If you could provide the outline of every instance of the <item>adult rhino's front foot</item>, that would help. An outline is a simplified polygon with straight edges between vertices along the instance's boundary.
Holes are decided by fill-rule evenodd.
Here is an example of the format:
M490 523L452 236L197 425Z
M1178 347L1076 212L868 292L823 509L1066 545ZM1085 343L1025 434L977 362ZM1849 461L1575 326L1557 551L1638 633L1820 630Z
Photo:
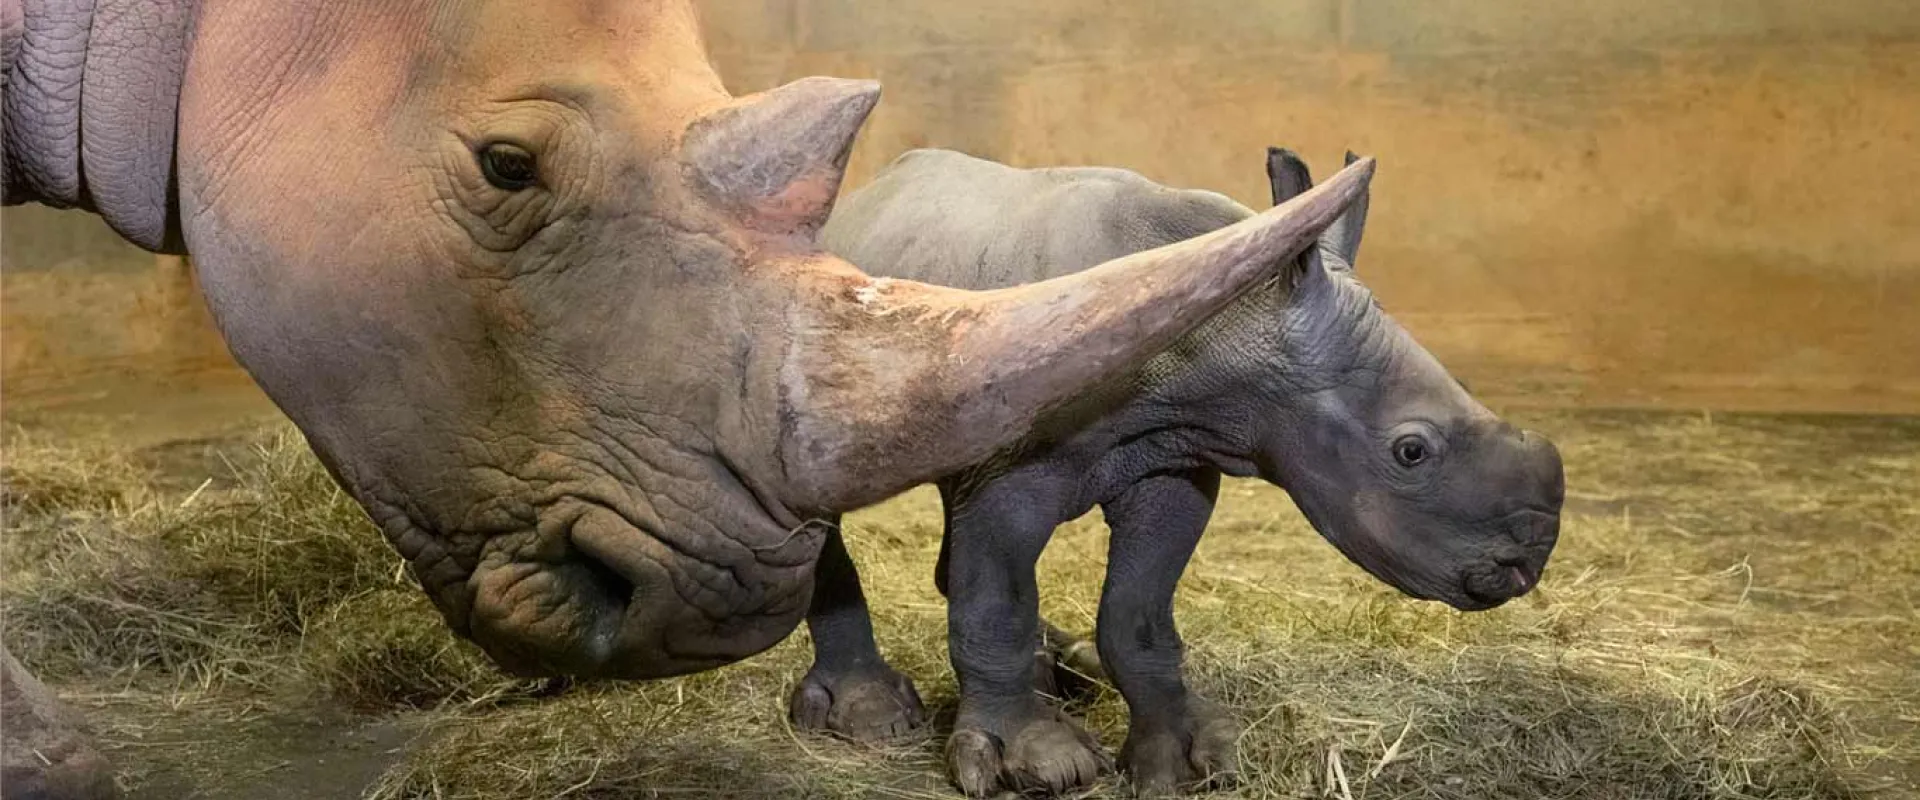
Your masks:
M970 797L988 797L1007 791L1029 794L1060 794L1090 784L1113 770L1112 762L1098 742L1076 722L1036 697L1009 712L990 714L963 708L945 752L952 781Z
M0 796L36 800L110 800L119 796L111 766L99 752L78 717L58 700L54 693L0 647L0 719L4 719L4 734L0 736Z
M1237 777L1237 740L1242 728L1236 719L1212 704L1190 696L1177 710L1134 715L1121 755L1121 765L1139 796L1152 797L1230 786Z
M882 742L907 736L923 727L926 720L925 708L911 680L904 675L883 664L855 670L831 671L816 665L802 678L790 697L790 717L795 726L804 730L826 732L859 742Z

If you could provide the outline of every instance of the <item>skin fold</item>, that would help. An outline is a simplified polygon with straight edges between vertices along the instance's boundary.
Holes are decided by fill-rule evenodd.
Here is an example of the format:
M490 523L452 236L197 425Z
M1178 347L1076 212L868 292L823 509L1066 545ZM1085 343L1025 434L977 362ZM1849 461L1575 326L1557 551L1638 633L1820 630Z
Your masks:
M1029 437L939 481L947 525L935 581L950 600L949 650L962 692L959 715L947 752L952 778L968 795L987 796L1003 790L1064 793L1111 768L1099 743L1034 690L1050 673L1036 604L1035 563L1055 527L1100 506L1113 534L1097 623L1098 664L1130 704L1132 725L1118 759L1140 790L1157 793L1219 782L1233 769L1237 726L1229 715L1186 689L1171 603L1176 584L1210 516L1222 476L1259 477L1286 489L1316 529L1354 563L1409 595L1472 611L1495 607L1535 586L1555 543L1564 488L1560 455L1545 437L1511 427L1482 406L1376 304L1352 271L1368 210L1364 195L1284 272L1145 363L1041 419ZM1017 169L947 151L913 151L843 201L823 234L829 248L875 273L976 289L1043 280L1231 225L1255 213L1214 192L1169 190L1123 170L1093 168ZM869 740L912 730L926 718L911 682L888 666L876 648L854 566L831 540L825 549L810 617L817 662L794 692L791 712L800 725ZM1277 147L1269 152L1268 173L1276 204L1312 187L1304 162Z

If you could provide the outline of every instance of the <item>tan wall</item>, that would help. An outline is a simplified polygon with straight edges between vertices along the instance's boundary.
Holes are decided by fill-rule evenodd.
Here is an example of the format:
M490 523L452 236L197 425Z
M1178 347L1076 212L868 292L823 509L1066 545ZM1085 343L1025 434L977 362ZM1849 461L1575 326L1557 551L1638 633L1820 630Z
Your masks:
M855 186L905 147L946 146L1018 164L1103 164L1130 167L1169 184L1214 188L1263 207L1262 153L1269 143L1298 149L1325 175L1346 147L1380 158L1373 218L1360 269L1391 311L1481 393L1516 401L1920 412L1920 5L1907 0L1613 0L1579 3L1538 0L971 0L719 0L706 4L715 60L736 92L811 74L879 77L887 92L853 159ZM120 363L190 374L213 356L198 308L181 300L185 277L92 252L75 262L74 227L9 209L5 215L4 376L9 397Z
M7 405L17 408L91 400L102 393L124 392L129 384L162 387L233 383L241 379L199 298L189 267L183 259L152 255L124 243L98 218L79 212L22 206L5 208L0 225L0 383Z
M856 184L909 146L945 146L1021 165L1121 165L1174 185L1213 188L1264 208L1263 148L1278 143L1301 151L1324 176L1347 146L1380 159L1373 219L1359 268L1390 310L1480 392L1593 402L1920 411L1920 4L1905 0L1612 0L1574 3L1539 0L1001 0L961 3L895 0L736 0L708 5L716 62L737 92L808 74L878 77L886 92L853 160Z

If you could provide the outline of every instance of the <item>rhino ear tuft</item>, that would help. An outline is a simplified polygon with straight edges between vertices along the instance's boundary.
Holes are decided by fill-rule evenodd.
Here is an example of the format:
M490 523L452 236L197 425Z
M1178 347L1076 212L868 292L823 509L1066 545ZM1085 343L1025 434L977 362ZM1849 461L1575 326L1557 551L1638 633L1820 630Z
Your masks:
M1311 188L1313 184L1307 165L1295 152L1284 148L1269 146L1267 153L1266 167L1273 205L1277 206Z
M767 233L815 236L830 214L855 137L880 96L880 85L873 81L816 77L803 79L766 92L745 97L692 123L683 141L684 157L693 185L712 202L739 215L747 226Z
M1350 268L1357 263L1357 255L1363 235L1370 202L1370 187L1363 188L1346 212L1329 227L1323 237L1324 245ZM1344 158L1349 165L1359 160L1358 156L1349 150Z

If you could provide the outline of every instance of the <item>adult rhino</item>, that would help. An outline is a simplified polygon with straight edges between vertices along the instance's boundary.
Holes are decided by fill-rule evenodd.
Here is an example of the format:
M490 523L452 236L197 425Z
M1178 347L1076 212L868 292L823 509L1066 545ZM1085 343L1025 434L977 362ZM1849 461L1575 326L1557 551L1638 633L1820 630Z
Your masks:
M963 467L1021 436L1042 412L1157 350L1272 272L1332 220L1368 179L1367 164L1282 209L1203 240L1133 257L1061 280L978 294L903 281L878 282L816 247L854 135L879 95L874 82L809 78L759 95L731 98L708 62L692 5L684 0L0 0L4 77L5 200L90 209L142 248L191 255L214 318L234 354L403 555L449 625L512 672L646 679L726 665L775 644L803 619L829 517Z
M1132 711L1121 761L1138 788L1155 793L1209 781L1234 768L1237 727L1226 713L1187 690L1171 605L1175 586L1210 517L1222 474L1263 478L1286 489L1314 527L1360 567L1409 595L1471 610L1490 608L1532 590L1555 544L1563 495L1562 460L1546 437L1516 429L1481 405L1375 303L1353 271L1368 209L1365 194L1281 277L1246 295L1159 355L1044 416L1025 439L938 481L947 521L935 582L950 599L949 647L962 698L946 756L954 781L970 795L1072 789L1109 769L1100 744L1033 689L1051 671L1034 659L1043 628L1037 613L1035 563L1056 526L1100 506L1113 533L1095 633L1099 660ZM1240 224L1254 213L1218 193L1167 189L1129 171L1101 168L1018 169L949 151L907 152L842 203L822 234L829 249L873 273L980 290L1059 278L1103 262ZM810 618L817 660L790 700L799 725L873 739L918 726L925 717L911 682L888 666L876 648L854 566L838 540L828 539ZM1270 149L1267 171L1276 205L1313 190L1307 167L1295 154Z

